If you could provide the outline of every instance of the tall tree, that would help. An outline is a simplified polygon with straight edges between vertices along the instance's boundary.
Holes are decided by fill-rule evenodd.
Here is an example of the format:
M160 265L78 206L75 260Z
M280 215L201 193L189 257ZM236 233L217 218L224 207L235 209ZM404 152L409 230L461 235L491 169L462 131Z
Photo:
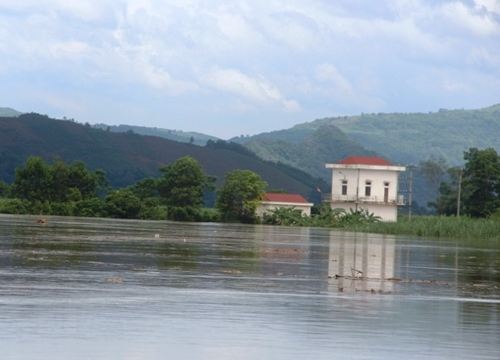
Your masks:
M145 178L138 181L134 184L126 188L128 190L132 192L136 196L140 199L143 200L147 198L152 198L159 197L158 190L158 180L154 178Z
M137 218L141 210L141 204L140 199L133 195L130 191L123 190L121 191L114 191L107 195L105 199L107 214L112 217L119 218Z
M175 207L186 207L201 208L203 205L203 196L205 189L214 189L215 178L205 175L200 164L193 157L186 156L179 159L174 163L166 167L161 167L159 170L163 173L163 177L158 182L158 191L161 196L165 198L167 205Z
M41 157L31 157L27 160L25 168L16 168L16 176L13 185L15 194L17 197L31 201L44 201L59 202L76 201L95 197L98 190L106 188L109 184L106 178L104 171L99 169L93 172L89 172L83 162L77 161L69 166L60 159L56 158L52 166L47 165Z
M49 170L51 175L50 194L50 201L61 202L66 202L68 193L69 171L68 165L59 158L55 158L52 166L49 166ZM72 193L76 193L73 190ZM81 194L79 196L81 199Z
M235 170L226 174L224 183L218 191L219 196L216 201L216 207L220 212L222 221L238 221L248 223L254 222L256 218L255 211L260 202L261 197L267 184L266 182L262 181L259 175L249 170Z
M50 168L41 157L37 157L29 157L24 168L16 168L15 173L15 178L13 184L13 188L15 196L32 202L37 201L43 202L49 199L52 191L51 186L52 180Z
M68 188L74 188L78 189L81 194L82 199L87 199L95 196L96 192L99 187L99 178L98 174L89 172L87 169L85 164L81 161L76 161L68 167Z
M11 188L5 181L1 180L0 181L0 197L4 197L6 198L10 197L11 192Z
M465 167L463 175L464 212L473 217L487 217L497 211L500 206L500 158L496 151L492 148L481 150L474 148L470 148L469 151L464 152Z

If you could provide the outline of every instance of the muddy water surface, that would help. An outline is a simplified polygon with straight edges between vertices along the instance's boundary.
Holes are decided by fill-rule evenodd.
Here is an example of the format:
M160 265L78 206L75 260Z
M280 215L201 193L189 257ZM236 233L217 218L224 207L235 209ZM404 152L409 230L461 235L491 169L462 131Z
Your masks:
M46 224L40 224L37 217L0 215L0 359L349 359L500 359L500 244L345 233L326 229L182 223L76 218L48 217Z

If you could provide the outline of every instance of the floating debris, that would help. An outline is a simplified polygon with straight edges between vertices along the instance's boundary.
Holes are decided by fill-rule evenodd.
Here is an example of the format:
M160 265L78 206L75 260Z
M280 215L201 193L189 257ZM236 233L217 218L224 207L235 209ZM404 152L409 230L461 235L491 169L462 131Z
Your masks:
M362 278L363 276L363 272L359 270L355 269L351 267L351 273L353 278Z
M122 283L125 281L121 278L115 277L117 278L108 278L107 277L106 282L115 283Z

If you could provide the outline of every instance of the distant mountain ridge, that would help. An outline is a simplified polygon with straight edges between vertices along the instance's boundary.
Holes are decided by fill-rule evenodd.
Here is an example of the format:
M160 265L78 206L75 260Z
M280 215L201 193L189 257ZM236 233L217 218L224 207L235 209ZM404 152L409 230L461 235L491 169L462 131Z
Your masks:
M483 149L493 148L500 152L500 103L486 108L474 110L449 110L441 109L437 112L423 113L393 113L363 114L355 116L339 116L320 119L296 125L291 128L244 137L236 137L229 140L244 146L265 161L273 162L281 166L287 165L300 170L314 178L318 177L329 183L331 174L325 169L325 163L335 162L352 155L383 157L393 163L402 165L417 164L422 160L430 158L444 158L450 166L463 165L463 152L472 147ZM199 133L127 125L111 126L100 124L87 126L99 132L131 137L141 134L178 141L192 149L218 138ZM416 189L415 197L423 206L434 197L428 191L423 179L418 179L418 167L414 184ZM9 167L9 157L2 156L0 167L0 175L3 168ZM0 133L0 156L5 155L2 138ZM122 179L133 179L138 178L129 174L124 174ZM182 152L188 154L193 153L190 149ZM278 183L273 183L272 187L280 187ZM313 188L309 180L308 190ZM226 147L225 151L235 150ZM150 161L146 156L144 161ZM72 151L70 146L67 151Z
M268 184L270 189L282 189L291 193L298 193L309 199L317 194L316 186L324 186L325 182L320 179L314 179L293 169L283 167L278 164L268 163L255 156L235 151L223 146L203 147L174 141L154 136L140 135L133 132L117 133L79 124L69 120L56 120L43 115L31 113L13 117L0 117L0 179L10 184L14 178L15 168L24 166L29 156L39 156L49 163L57 156L67 163L71 163L77 160L83 161L91 171L100 168L107 172L107 176L114 188L122 188L146 177L157 177L161 175L158 168L172 163L181 157L188 155L198 160L207 174L217 176L219 185L223 182L225 173L237 169L247 169L258 173Z
M437 158L442 157L451 165L459 165L463 163L463 152L471 147L484 148L492 147L500 151L500 103L486 108L475 110L447 110L443 109L433 113L418 113L362 114L358 116L343 116L320 119L310 122L297 125L289 129L260 134L249 137L239 137L231 139L253 149L258 148L256 144L265 139L297 144L301 143L324 125L333 125L343 132L346 136L360 144L364 147L387 158L393 162L403 164L416 164L420 161L432 157ZM271 153L264 155L261 150L258 155L272 157ZM311 158L317 158L320 154L311 154Z
M16 117L22 114L22 113L18 111L8 107L0 107L0 117Z
M93 127L120 133L121 132L125 132L132 131L137 134L144 135L156 136L184 143L189 143L202 146L206 144L208 140L217 140L220 138L192 131L187 132L180 130L173 130L161 128L130 125L109 125L100 123L93 125Z
M261 137L257 136L252 140L245 142L244 146L251 150L264 160L268 160L276 162L281 162L305 171L315 177L320 177L328 180L332 172L325 168L325 164L335 162L352 155L373 156L384 157L382 155L367 149L359 143L351 139L335 125L322 125L318 129L311 132L304 132L301 136L293 137L293 141L286 140L286 137L279 137L275 139L264 136ZM281 131L280 134L285 134L285 131Z

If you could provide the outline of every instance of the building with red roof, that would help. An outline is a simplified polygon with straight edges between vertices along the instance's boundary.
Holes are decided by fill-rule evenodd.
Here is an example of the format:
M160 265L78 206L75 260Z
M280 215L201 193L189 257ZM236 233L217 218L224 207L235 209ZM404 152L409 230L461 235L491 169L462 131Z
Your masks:
M261 203L256 211L257 215L261 217L263 216L271 210L274 210L281 207L293 208L299 210L303 214L309 216L311 212L311 208L314 204L307 201L305 198L298 194L269 193L265 193L261 199Z
M371 157L351 156L336 163L326 164L326 168L332 169L332 188L331 193L324 197L324 201L328 202L333 209L337 208L341 208L347 211L364 209L385 221L397 221L397 207L405 204L405 198L398 195L398 183L399 173L407 169L403 166L397 166L382 158L376 157Z
M376 157L366 157L356 156L352 156L338 162L337 164L354 165L363 165L384 166L394 166L390 162L382 158Z

